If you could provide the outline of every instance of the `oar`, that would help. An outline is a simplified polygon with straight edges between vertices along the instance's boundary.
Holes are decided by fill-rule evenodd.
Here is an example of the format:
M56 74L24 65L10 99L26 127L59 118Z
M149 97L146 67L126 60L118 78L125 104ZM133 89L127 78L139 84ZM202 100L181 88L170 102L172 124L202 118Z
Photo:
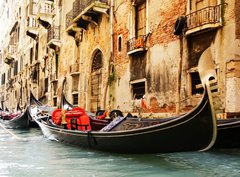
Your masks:
M20 140L21 138L16 135L12 132L7 129L0 123L0 127L6 132L10 134L12 137Z

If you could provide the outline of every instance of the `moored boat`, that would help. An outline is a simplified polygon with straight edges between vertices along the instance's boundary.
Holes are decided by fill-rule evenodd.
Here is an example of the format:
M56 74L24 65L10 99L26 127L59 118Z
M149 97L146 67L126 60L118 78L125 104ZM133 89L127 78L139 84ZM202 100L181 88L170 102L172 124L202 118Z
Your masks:
M217 120L217 136L216 141L214 145L214 148L239 148L240 146L240 118L227 118L229 119L225 119Z
M91 118L86 113L84 109L76 108L69 111L64 109L62 110L56 110L51 114L43 115L39 106L29 105L29 112L31 116L39 125L45 137L60 142L109 152L122 153L162 153L186 151L202 151L210 149L215 143L217 132L217 128L215 115L212 100L209 96L209 79L212 75L211 72L202 72L206 64L202 61L199 65L201 66L200 73L204 90L204 93L202 98L198 105L191 111L185 114L170 118L164 122L160 119L151 119L123 117L118 117L106 126L99 130L95 130L91 125Z
M117 120L100 130L92 130L90 120L83 111L84 117L79 116L78 126L81 127L80 123L84 118L88 124L86 129L75 129L67 128L63 126L54 124L50 116L42 116L41 111L38 107L30 106L29 111L31 115L39 125L44 135L48 138L56 140L65 143L111 152L124 153L146 153L169 152L189 151L206 150L212 147L215 141L216 135L216 126L215 117L212 116L211 107L206 90L205 93L199 105L193 110L186 114L164 122L155 119L125 118L118 117ZM132 122L135 121L135 127L128 124Z
M27 128L29 127L29 123L27 110L26 110L23 112L17 111L13 113L8 112L4 111L1 111L1 119L0 117L1 123L3 123L4 124L6 128Z

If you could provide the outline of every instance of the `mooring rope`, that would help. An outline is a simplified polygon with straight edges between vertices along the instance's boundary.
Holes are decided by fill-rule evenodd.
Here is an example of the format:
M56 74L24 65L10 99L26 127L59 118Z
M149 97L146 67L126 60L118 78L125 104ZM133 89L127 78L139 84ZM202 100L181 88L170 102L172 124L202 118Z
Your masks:
M7 129L0 123L0 127L6 132L10 134L12 137L20 140L21 138L14 134L14 133Z

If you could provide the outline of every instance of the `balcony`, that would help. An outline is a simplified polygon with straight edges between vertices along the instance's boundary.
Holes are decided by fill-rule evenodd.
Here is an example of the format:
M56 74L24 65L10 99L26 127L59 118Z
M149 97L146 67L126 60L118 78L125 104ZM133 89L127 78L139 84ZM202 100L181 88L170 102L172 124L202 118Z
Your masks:
M58 50L61 46L60 35L60 26L53 26L48 29L47 38L47 45L51 48L55 50L58 48Z
M26 34L35 40L37 39L38 35L38 30L39 26L37 21L37 17L33 15L29 16L28 15L27 22Z
M82 29L76 26L78 25L75 23L73 23L73 10L72 10L66 14L66 30L68 34L69 35L73 37L75 37L76 32L78 32L79 30L79 33Z
M221 3L220 5L214 6L209 6L202 9L196 11L187 15L187 25L186 32L185 34L187 35L195 33L200 32L207 30L210 30L218 28L222 26L222 9L223 5Z
M67 31L72 37L75 32L74 31L78 30L79 32L79 28L83 28L85 31L87 28L88 24L93 23L91 24L98 25L98 19L101 14L105 14L108 16L107 10L108 11L110 7L107 3L107 0L75 0L73 3L73 8L66 16L66 25Z
M16 51L17 47L14 45L9 45L7 51L6 52L6 56L4 60L5 63L12 66L13 64L14 58L16 58L16 54L17 50Z
M146 36L144 35L140 35L138 36L133 38L127 41L127 54L130 55L146 51L147 50L146 47L146 40L145 42Z
M41 0L43 1L39 1L38 5L38 9L37 18L39 22L43 27L47 29L48 28L50 27L54 16L55 15L54 2L49 0Z
M70 66L70 74L71 76L75 75L79 75L79 63L76 63Z

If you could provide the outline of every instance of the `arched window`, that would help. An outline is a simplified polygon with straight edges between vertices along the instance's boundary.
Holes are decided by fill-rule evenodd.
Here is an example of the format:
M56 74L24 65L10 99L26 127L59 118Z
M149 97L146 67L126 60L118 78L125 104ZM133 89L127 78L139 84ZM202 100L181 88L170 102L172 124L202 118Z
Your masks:
M93 59L92 66L92 72L93 72L101 68L102 66L102 53L99 49L95 54Z

